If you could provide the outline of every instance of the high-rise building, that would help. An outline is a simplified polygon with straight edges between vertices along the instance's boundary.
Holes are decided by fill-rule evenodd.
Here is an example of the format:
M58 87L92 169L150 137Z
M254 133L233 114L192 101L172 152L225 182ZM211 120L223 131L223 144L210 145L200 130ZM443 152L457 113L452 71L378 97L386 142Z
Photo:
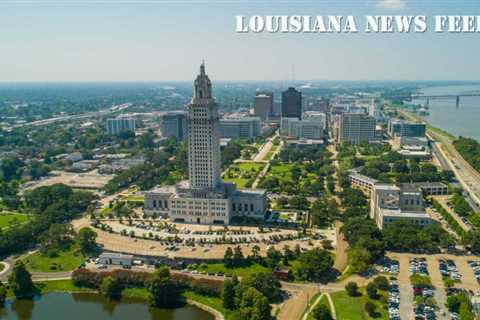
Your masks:
M164 186L145 193L145 201L144 206L146 214L158 214L169 218L173 221L180 222L202 224L217 224L228 225L234 216L240 216L253 219L263 220L267 205L265 190L237 190L235 184L222 182L220 174L221 167L220 138L220 124L217 105L213 99L211 82L205 72L205 67L203 63L200 68L200 72L194 83L193 97L187 108L187 136L189 181L183 181L174 186Z
M196 189L215 189L220 183L221 168L220 149L220 141L219 118L218 107L213 98L211 81L205 72L205 67L203 63L200 68L200 73L194 82L194 89L192 101L188 106L187 122L188 130L188 157L189 179L191 188Z
M338 125L336 126L338 131L336 134L338 143L347 142L357 144L364 141L368 142L372 142L376 140L376 122L374 117L364 114L342 114L338 119Z
M110 135L114 135L118 134L122 132L129 131L134 132L135 130L135 119L131 118L118 118L114 119L107 119L107 125L106 123L107 133Z
M281 116L288 118L297 118L301 119L302 115L302 94L293 87L289 87L286 91L282 92L282 107Z
M254 139L262 134L261 119L258 117L247 117L243 118L228 118L220 120L220 138L229 138L236 139L234 138L249 139Z
M267 121L269 118L273 113L273 108L274 100L273 93L271 92L257 92L255 97L254 108L254 116L259 117L263 121Z
M182 140L186 138L187 130L186 117L186 113L182 111L178 111L176 112L168 112L160 116L160 132L163 137L174 137L178 139Z

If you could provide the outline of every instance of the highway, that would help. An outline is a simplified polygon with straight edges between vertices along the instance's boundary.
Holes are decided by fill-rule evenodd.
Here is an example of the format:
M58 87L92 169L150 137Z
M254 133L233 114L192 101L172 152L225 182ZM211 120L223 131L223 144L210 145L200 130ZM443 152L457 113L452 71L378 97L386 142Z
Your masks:
M469 163L463 159L454 146L451 138L438 132L428 129L427 137L431 140L435 142L434 147L434 152L442 166L447 166L453 171L456 177L465 191L465 195L470 198L469 202L473 203L475 211L479 211L480 199L480 174L475 169L471 167ZM401 110L398 111L407 118L414 121L423 120L412 114Z

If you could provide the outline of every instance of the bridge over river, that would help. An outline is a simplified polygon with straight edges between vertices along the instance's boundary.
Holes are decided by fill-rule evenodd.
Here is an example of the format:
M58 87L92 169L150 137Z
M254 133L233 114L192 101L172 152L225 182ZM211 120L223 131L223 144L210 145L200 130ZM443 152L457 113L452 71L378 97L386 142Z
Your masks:
M413 99L426 99L426 103L428 107L430 100L443 99L456 99L456 107L459 108L460 104L460 98L463 97L480 97L480 92L476 93L472 93L456 94L441 94L425 95L417 94L411 95L412 100Z

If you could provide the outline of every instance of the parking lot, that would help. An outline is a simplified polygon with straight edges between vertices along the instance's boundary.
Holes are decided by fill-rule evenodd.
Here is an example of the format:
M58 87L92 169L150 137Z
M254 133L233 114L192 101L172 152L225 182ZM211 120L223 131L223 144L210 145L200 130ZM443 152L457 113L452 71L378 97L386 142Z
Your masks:
M440 261L445 261L448 270L448 265L447 261L450 260L451 271L456 271L460 278L460 282L455 282L453 290L465 290L476 293L479 291L480 286L477 277L480 278L480 259L472 256L457 256L448 254L426 255L405 254L393 253L388 257L399 262L398 284L400 305L399 312L401 319L415 319L415 310L420 314L423 310L414 308L414 290L410 282L410 272L416 272L421 275L428 275L434 288L433 295L438 309L435 311L436 319L451 319L445 306L447 299L447 291L444 287L440 266ZM419 262L412 267L410 262L414 258ZM428 290L427 295L432 294ZM454 263L456 268L452 267ZM424 317L419 319L428 319Z

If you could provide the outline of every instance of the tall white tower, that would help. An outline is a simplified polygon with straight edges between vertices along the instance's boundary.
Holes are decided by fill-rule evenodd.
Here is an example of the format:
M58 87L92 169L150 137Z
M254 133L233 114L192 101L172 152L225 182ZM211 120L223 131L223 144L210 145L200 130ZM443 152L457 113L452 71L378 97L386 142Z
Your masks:
M200 67L200 73L194 82L193 93L193 97L188 107L187 123L188 127L188 158L190 187L193 189L214 189L220 186L221 180L221 163L218 107L213 98L211 81L205 72L205 66L203 62Z

